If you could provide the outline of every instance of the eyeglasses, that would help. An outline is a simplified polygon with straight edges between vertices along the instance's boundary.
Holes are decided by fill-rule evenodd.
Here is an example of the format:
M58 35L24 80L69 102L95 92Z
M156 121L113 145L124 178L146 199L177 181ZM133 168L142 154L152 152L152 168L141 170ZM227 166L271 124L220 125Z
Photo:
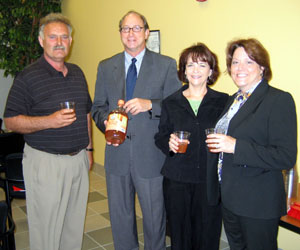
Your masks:
M130 31L131 30L136 33L138 32L142 32L140 31L145 27L137 26L139 25L135 26L131 28L127 26L121 27L120 31L123 33L129 33Z

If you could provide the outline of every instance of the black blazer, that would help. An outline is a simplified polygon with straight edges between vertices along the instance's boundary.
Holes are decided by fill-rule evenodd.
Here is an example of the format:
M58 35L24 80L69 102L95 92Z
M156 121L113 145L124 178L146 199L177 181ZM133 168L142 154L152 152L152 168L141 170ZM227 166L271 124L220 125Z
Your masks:
M290 94L274 88L268 85L267 81L263 80L257 87L246 102L232 119L229 125L228 134L236 139L235 154L224 154L223 162L221 188L221 199L224 207L238 215L264 219L276 218L286 214L286 198L282 173L282 170L294 167L296 161L297 151L297 121L294 101ZM218 202L219 193L218 184L215 174L217 170L217 154L208 153L209 174L209 189L208 191L210 203L214 204ZM227 111L234 99L233 95L223 114Z
M204 129L214 126L219 116L223 110L228 99L228 95L227 94L215 91L209 88L200 105L197 116L194 113L188 101L183 95L182 93L188 86L186 85L172 95L165 99L162 104L162 109L161 118L159 126L159 131L155 136L155 144L162 150L166 157L161 173L170 179L177 181L192 183L206 182L206 158L207 156L205 138L206 139ZM183 130L191 132L190 143L185 154L174 154L173 152L169 152L169 140L170 134L177 130Z

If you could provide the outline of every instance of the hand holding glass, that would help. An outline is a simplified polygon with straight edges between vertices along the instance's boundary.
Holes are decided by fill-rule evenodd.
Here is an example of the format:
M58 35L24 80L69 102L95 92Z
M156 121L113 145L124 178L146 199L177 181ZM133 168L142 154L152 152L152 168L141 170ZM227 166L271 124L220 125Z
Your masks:
M190 132L184 131L175 131L174 134L178 137L179 141L179 143L177 153L184 153L186 152L189 141L188 140L190 136Z
M61 109L72 109L75 114L75 102L67 101L66 102L62 102L59 104Z
M61 102L60 105L61 109L73 109L75 113L75 102L73 101L64 101L66 102Z
M223 129L213 128L209 128L205 129L205 131L206 135L215 134L225 134L225 131ZM208 147L210 152L212 152L211 150L219 148L220 147L215 144L217 143L207 143L207 147ZM211 137L210 139L212 139Z

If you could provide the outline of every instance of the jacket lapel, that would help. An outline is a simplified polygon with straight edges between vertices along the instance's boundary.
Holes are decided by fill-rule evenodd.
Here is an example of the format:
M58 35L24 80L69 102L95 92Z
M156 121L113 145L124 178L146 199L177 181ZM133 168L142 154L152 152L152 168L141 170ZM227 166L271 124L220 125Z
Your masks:
M180 92L177 98L178 98L178 105L183 107L189 114L190 112L190 115L195 116L195 115L191 107L189 102L185 96L184 98L183 91L184 91L188 88L188 84L187 84L182 87L181 86Z
M204 97L199 107L200 112L198 112L198 115L200 119L203 117L203 119L206 119L207 113L203 111L209 107L209 106L214 107L214 106L216 103L215 92L213 91L208 87L207 88L207 92ZM193 116L197 116L192 109L190 104L188 100L183 96L183 91L187 89L188 87L188 83L181 88L180 93L177 97L178 99L178 105L183 107L188 112ZM219 98L218 96L217 99Z
M125 70L124 61L125 63L124 53L120 53L120 56L116 58L116 59L113 65L113 74L114 86L113 84L114 91L111 93L117 93L115 94L119 97L118 98L125 100L126 95L125 90L126 90L125 86L126 82L125 77Z
M268 83L264 80L256 87L256 88L253 92L249 98L245 103L234 116L231 120L229 126L228 130L228 134L231 134L231 130L232 131L252 113L254 112L263 100L266 92L267 92L269 87Z
M149 89L152 85L147 84L149 81L149 76L155 77L156 76L152 76L154 71L153 70L153 59L151 55L147 49L146 48L145 54L143 58L141 66L138 77L136 83L135 90L134 88L133 98L139 97L140 98L145 98L145 94L149 94L150 89Z

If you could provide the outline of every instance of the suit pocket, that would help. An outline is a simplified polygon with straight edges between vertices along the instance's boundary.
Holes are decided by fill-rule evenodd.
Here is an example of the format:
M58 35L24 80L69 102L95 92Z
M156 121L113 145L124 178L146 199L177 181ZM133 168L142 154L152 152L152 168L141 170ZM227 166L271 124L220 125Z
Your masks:
M250 167L246 165L239 165L240 168L242 168L241 172L242 176L252 177L261 175L269 172L270 170L263 169L255 167Z

